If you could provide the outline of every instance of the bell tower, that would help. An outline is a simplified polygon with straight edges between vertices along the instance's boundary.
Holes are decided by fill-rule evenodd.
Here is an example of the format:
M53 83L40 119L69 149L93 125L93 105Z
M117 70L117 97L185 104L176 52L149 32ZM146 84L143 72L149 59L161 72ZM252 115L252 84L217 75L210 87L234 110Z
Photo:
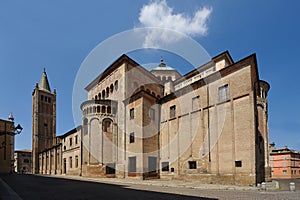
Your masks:
M35 174L39 173L39 153L53 146L56 142L55 137L56 139L56 89L52 93L51 91L49 83L45 69L44 70L39 84L37 82L32 94L32 163L33 168L32 171Z

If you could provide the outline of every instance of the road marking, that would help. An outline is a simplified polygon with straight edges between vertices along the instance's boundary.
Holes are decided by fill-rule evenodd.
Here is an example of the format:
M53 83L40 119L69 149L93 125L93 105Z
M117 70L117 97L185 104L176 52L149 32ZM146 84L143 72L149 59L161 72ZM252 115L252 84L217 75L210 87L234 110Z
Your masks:
M22 198L10 187L8 187L10 186L5 183L7 182L4 182L0 177L0 185L3 185L9 194L8 196L4 195L6 196L2 196L0 193L0 197L5 199L9 198L7 199L14 200L22 200Z

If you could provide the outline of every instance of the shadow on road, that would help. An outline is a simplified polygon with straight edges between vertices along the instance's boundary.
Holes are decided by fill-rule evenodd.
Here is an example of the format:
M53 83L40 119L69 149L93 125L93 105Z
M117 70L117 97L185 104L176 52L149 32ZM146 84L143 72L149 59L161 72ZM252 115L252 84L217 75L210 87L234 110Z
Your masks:
M131 199L129 200L137 199L141 199L145 200L152 199L158 200L162 199L183 200L204 199L208 200L213 198L199 197L195 197L183 195L149 191L132 189L127 185L116 185L92 182L78 180L74 180L59 178L55 178L31 175L5 175L0 177L4 181L24 200L28 199L32 200L37 199L49 200L58 199L86 199L90 200L95 199L107 199L111 200L118 199Z

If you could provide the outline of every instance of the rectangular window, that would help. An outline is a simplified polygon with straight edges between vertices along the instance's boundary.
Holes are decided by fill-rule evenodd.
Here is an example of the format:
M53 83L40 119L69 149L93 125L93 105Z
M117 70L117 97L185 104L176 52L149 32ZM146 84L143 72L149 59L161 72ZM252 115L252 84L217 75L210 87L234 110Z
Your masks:
M170 107L170 118L174 118L176 115L176 105L174 105Z
M130 138L129 139L130 143L134 143L135 141L135 136L133 131L131 134L130 132Z
M155 121L155 110L153 108L149 108L149 115L151 120L154 121Z
M220 102L225 101L229 99L228 88L228 84L226 84L226 85L219 87L219 92L218 90L219 94L218 92L219 96L219 100Z
M75 156L75 168L78 168L78 156Z
M242 167L242 161L235 161L235 167Z
M286 167L286 163L285 162L281 164L283 165L281 166Z
M189 169L197 169L197 166L196 161L191 161L187 162L189 163Z
M134 108L131 108L130 111L130 119L134 119Z
M136 172L136 157L135 156L133 157L129 157L129 167L128 165L129 172L133 173Z
M286 156L283 156L283 160L286 160Z
M169 162L162 162L162 171L169 171Z
M71 147L72 145L72 138L69 138L69 143Z
M152 173L150 172L156 172L157 164L157 158L155 157L149 156L148 159L148 172Z
M72 157L69 157L69 167L72 168Z
M285 175L287 174L287 170L284 170L282 171L284 176Z
M115 174L115 164L107 164L106 167L106 174Z
M195 96L197 97L192 98L192 111L198 110L200 107L200 96Z
M77 146L78 142L78 136L76 134L75 139L75 143Z

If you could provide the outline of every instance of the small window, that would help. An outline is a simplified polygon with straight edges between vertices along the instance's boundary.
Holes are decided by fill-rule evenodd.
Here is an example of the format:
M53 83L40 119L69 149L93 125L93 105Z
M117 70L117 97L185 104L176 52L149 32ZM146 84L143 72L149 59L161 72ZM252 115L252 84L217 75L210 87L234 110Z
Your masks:
M69 138L69 143L71 147L72 145L72 138Z
M72 168L72 157L69 157L69 167Z
M174 118L176 115L176 105L174 105L170 107L170 118Z
M200 101L200 96L195 96L197 97L192 98L192 111L198 110L200 107L200 103L199 99Z
M283 160L286 160L286 156L283 156Z
M281 166L286 167L286 163L285 162L281 164L283 165Z
M174 168L171 168L171 172L174 172L175 171Z
M107 164L106 167L106 174L115 174L115 164Z
M106 90L106 98L110 97L109 96L109 87L107 87Z
M29 163L29 159L24 159L23 163L24 162L25 163Z
M131 134L130 132L130 139L129 137L130 143L134 143L135 141L135 136L133 131Z
M41 101L44 101L44 97L45 96L41 95Z
M191 161L187 162L189 163L189 169L197 169L197 165L196 161Z
M162 171L169 171L169 162L162 162Z
M51 103L51 99L52 98L48 97L48 103Z
M75 156L75 168L78 168L78 162L79 164L78 160L78 156Z
M66 146L64 146L64 150L66 150Z
M235 161L235 167L242 167L242 161Z
M118 80L116 80L114 84L114 87L117 92L118 89Z
M112 83L110 86L110 93L113 93L114 89L114 87Z
M107 113L110 114L111 114L111 106L107 106Z
M105 90L102 90L102 98L105 99Z
M78 142L78 136L76 134L75 139L75 143L77 146Z
M133 157L129 157L129 164L128 169L129 167L129 172L133 173L136 172L136 157L135 156Z
M134 108L131 108L130 111L130 119L134 119Z
M220 102L225 101L229 99L228 88L228 84L225 85L220 87L219 88L219 100Z
M155 110L153 108L149 108L149 115L151 120L154 121L155 121Z
M282 171L284 176L285 175L287 174L287 170L284 170Z

